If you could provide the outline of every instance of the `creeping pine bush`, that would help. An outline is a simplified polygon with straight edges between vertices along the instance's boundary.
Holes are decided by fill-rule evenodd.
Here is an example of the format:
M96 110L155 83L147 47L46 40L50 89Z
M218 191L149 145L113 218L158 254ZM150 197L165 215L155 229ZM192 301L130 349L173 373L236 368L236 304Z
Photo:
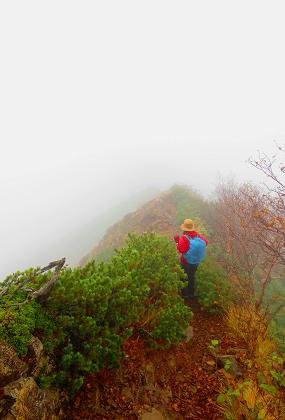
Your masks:
M181 303L179 302L163 309L158 313L153 323L153 329L151 335L157 339L161 339L165 342L165 346L169 348L171 344L178 344L180 340L184 338L184 332L186 328L189 323L190 315L188 306L181 306Z
M30 291L39 287L45 278L43 275L36 276L36 269L30 268L23 272L18 272L7 277L1 284L0 291L7 287L7 292L0 297L0 338L8 342L16 350L19 355L26 355L28 344L35 330L38 329L45 332L53 328L52 322L45 310L37 302L32 301L23 305L21 303L25 302ZM19 289L19 285L25 283L25 290ZM12 286L8 287L9 283Z
M154 343L164 346L175 344L184 337L183 333L192 315L190 308L185 306L178 293L182 285L180 278L184 276L177 261L175 246L166 238L150 233L139 236L130 235L125 247L121 249L107 262L97 263L93 260L84 267L68 268L61 271L57 282L44 308L33 300L22 305L16 304L25 302L31 290L37 289L50 278L51 272L39 275L37 269L30 269L6 279L1 286L3 290L9 283L9 292L0 297L0 336L11 344L21 356L27 352L27 346L32 334L38 334L43 342L46 353L56 361L57 367L53 374L44 376L39 380L42 385L54 384L66 387L73 393L81 386L85 374L106 368L118 366L120 359L123 355L122 344L134 332L138 334L143 333ZM18 284L25 284L24 290L18 289Z
M199 266L196 275L196 291L199 302L203 308L213 313L217 312L226 307L232 300L233 294L231 285L224 270L214 260L212 256L207 256L205 260Z
M42 329L49 328L51 321L40 305L34 301L25 305L18 307L0 307L0 337L9 343L16 350L19 355L25 355L27 352L27 347L34 331L38 328Z
M134 329L146 331L148 336L167 345L178 342L192 315L191 310L184 306L182 299L177 295L181 284L182 271L177 263L177 256L173 244L166 238L149 233L140 236L130 235L125 247L121 249L107 262L97 263L93 261L82 267L64 270L61 274L48 305L48 310L55 324L52 334L46 337L45 348L58 359L58 372L50 378L51 382L67 386L74 392L79 388L86 373L99 371L104 368L117 366L122 355L122 344L132 333Z

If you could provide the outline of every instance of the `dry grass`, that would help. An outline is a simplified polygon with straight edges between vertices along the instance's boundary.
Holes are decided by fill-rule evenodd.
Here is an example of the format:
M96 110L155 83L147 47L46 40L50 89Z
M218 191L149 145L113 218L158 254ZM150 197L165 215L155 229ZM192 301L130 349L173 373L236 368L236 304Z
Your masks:
M272 365L271 354L276 351L276 344L269 337L265 314L252 303L247 303L242 305L229 307L226 314L226 320L234 335L243 340L249 352L250 371L247 372L248 381L236 381L233 377L227 385L234 391L234 395L228 391L224 393L225 400L222 405L222 409L225 419L231 420L244 419L285 420L285 415L284 396L282 391L274 382L271 373ZM259 383L258 377L262 377L263 384Z
M253 356L256 351L257 343L263 342L267 337L267 326L262 317L262 314L256 310L255 305L250 303L239 306L230 306L226 313L226 320L230 328L235 336L243 340L248 349Z
M271 338L258 336L255 349L254 358L258 366L262 366L265 370L266 366L266 362L272 353L277 351L277 347L275 343L270 339Z

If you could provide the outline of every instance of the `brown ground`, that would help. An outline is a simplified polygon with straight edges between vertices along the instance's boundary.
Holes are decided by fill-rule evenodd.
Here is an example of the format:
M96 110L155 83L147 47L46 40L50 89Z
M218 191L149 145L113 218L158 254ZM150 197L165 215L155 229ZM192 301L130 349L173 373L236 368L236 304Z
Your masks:
M96 375L87 377L85 383L73 401L72 420L87 419L127 419L132 420L139 419L141 414L155 407L169 420L178 419L214 420L222 418L217 407L216 400L223 375L214 365L214 360L209 351L208 346L212 339L218 339L220 343L220 352L226 355L229 348L239 346L231 337L221 316L208 314L201 310L197 302L192 302L190 306L195 314L191 323L194 333L193 338L187 343L183 342L178 347L167 350L156 350L149 348L141 338L132 338L127 341L124 348L127 357L123 360L120 369L101 372Z

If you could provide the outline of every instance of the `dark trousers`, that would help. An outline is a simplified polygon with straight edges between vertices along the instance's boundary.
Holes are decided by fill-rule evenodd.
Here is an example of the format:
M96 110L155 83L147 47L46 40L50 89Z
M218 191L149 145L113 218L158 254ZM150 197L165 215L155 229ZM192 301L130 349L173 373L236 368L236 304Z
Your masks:
M181 266L187 275L187 279L182 279L183 281L187 281L187 286L181 289L182 297L186 298L195 296L194 295L195 285L195 274L198 267L198 264L181 263Z

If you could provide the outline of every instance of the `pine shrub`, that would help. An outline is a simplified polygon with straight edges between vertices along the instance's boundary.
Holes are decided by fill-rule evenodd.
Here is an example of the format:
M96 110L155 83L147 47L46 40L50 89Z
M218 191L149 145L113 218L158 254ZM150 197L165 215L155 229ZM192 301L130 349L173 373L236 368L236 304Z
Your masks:
M30 268L22 272L18 272L7 277L1 284L1 291L13 280L15 284L12 284L4 295L0 299L0 337L11 345L21 357L27 353L28 344L35 330L39 330L45 334L53 328L52 322L46 311L37 302L33 301L23 304L22 303L26 301L27 297L31 290L36 289L41 285L46 278L46 275L36 275L38 269ZM24 290L19 289L20 284L25 284Z
M154 340L158 340L168 346L183 337L183 333L192 315L191 310L185 306L178 294L181 283L182 272L177 262L177 255L172 243L167 238L151 233L140 235L130 235L125 247L121 249L107 262L96 263L92 261L84 267L64 270L61 274L48 306L48 310L55 324L52 335L46 338L45 345L58 361L58 372L50 378L51 382L68 386L74 393L82 382L84 375L88 372L95 372L105 368L118 366L122 354L122 344L134 332L144 331Z
M15 273L17 281L0 300L0 335L14 347L21 356L27 352L27 346L32 334L38 335L43 342L45 351L56 363L56 369L48 377L44 372L38 382L45 386L51 384L66 387L73 393L81 386L86 373L118 366L123 354L123 344L131 334L144 334L154 343L165 346L178 343L184 336L183 332L192 316L190 308L185 306L178 292L182 284L180 280L183 274L178 263L176 251L173 243L166 238L152 233L140 235L130 235L125 247L121 248L108 262L89 262L85 267L66 268L60 272L59 278L45 307L33 301L18 305L26 300L28 293L37 288L51 276L51 272L38 276L38 269L30 269L23 273ZM18 284L25 282L25 290L18 290ZM2 283L4 288L11 278Z
M196 275L196 291L199 302L203 308L212 313L218 312L226 308L233 299L233 293L231 284L227 277L225 272L222 267L217 264L213 258L209 255L199 266Z

